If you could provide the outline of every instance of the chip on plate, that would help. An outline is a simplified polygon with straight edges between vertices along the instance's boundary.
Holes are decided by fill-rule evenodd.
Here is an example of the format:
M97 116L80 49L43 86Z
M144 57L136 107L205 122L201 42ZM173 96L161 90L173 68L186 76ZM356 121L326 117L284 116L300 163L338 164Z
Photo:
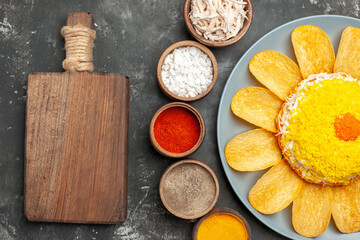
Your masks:
M231 109L234 114L239 117L255 125L265 129L272 132L276 132L276 119L281 107L283 102L273 93L267 89L260 87L247 87L237 91L232 100L231 105Z
M331 216L333 200L333 196L332 192L331 187L314 184L303 182L302 188L297 198L293 201L292 214L292 220L293 226L296 232L303 236L308 237L314 237L319 235L323 233L326 229L329 224Z
M250 72L254 75L256 79L283 100L288 96L291 90L295 88L302 79L301 73L299 68L296 63L286 56L279 52L275 51L266 50L258 53L252 58L249 64L249 68Z
M337 54L334 68L334 72L344 72L349 74L355 78L360 79L360 29L355 27L347 27L343 32L340 42L339 47Z
M356 180L348 185L339 187L333 187L334 198L334 202L332 214L336 225L340 232L345 233L351 233L356 232L360 230L360 180L356 178Z
M229 166L236 170L241 171L254 171L268 168L280 162L282 157L282 155L277 143L277 140L274 134L263 129L256 129L241 134L232 139L227 145L225 149L225 157Z
M303 78L306 79L309 75L313 74L324 73L332 73L334 68L335 56L334 52L333 47L329 38L325 32L320 28L315 26L309 25L305 25L295 28L291 34L291 38L295 53Z
M256 184L252 188L249 193L249 201L252 206L258 211L264 214L272 214L280 211L290 205L293 200L297 197L301 189L303 180L292 170L288 163L283 159L279 164L274 166L258 180Z

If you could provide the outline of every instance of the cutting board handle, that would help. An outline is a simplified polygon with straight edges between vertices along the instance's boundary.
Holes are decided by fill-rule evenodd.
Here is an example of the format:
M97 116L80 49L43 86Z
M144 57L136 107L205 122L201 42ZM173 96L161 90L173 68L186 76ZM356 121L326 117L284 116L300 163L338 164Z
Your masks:
M87 12L70 12L67 17L66 26L61 29L61 33L65 40L66 59L63 62L63 68L67 71L73 72L76 71L82 72L83 71L93 71L93 42L95 38L95 32L93 29L93 18L91 14Z
M91 29L93 29L93 18L91 14L87 12L70 12L68 15L66 23L66 25L72 27L77 25L80 24Z

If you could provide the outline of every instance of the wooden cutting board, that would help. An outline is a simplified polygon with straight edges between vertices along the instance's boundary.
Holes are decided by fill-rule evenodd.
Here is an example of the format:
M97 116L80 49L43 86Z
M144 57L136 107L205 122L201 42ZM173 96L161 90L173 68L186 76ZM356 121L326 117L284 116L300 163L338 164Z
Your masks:
M34 221L113 224L126 219L127 185L128 118L129 114L129 81L126 75L115 73L72 72L62 73L36 73L29 75L28 80L26 115L25 164L25 214L29 221ZM67 26L74 26L80 23L85 26L92 27L93 22L91 14L86 13L68 13Z

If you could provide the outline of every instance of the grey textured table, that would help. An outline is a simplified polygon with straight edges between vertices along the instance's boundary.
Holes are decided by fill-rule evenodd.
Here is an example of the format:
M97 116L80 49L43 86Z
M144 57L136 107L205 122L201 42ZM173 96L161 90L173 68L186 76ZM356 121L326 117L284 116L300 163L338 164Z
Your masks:
M75 1L71 0L53 1L27 0L0 0L0 239L139 239L190 239L194 221L178 219L165 210L159 198L158 185L162 173L173 160L161 156L153 148L148 139L148 128L151 117L158 108L171 100L162 93L156 82L156 66L161 53L171 44L181 40L192 39L186 30L182 14L184 1L150 0L131 0ZM87 11L93 13L97 35L94 53L95 71L126 73L130 78L130 108L128 194L128 217L125 222L114 225L88 225L41 223L29 223L23 213L24 124L27 76L30 72L62 72L61 63L65 55L63 49L64 42L59 33L69 11ZM253 239L286 239L262 224L244 207L233 192L223 171L218 154L216 138L216 124L217 110L223 87L233 67L245 51L256 41L267 32L289 21L306 16L324 14L334 14L359 17L360 4L358 0L312 0L308 1L288 0L253 1L254 17L252 25L246 36L234 46L218 49L212 49L219 63L219 77L214 89L207 97L191 104L197 108L203 116L207 127L205 140L201 147L192 157L202 160L210 165L217 175L220 183L220 195L216 206L224 206L236 209L247 219L252 229Z

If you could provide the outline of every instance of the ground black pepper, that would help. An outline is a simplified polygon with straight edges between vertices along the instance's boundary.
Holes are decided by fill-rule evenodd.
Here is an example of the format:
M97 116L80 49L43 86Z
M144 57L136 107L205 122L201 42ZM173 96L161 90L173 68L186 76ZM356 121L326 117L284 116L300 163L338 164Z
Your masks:
M212 176L208 171L208 170L197 164L187 163L185 164L181 164L173 168L165 177L163 185L163 198L172 210L184 216L192 216L202 214L212 204L216 196L216 185Z

